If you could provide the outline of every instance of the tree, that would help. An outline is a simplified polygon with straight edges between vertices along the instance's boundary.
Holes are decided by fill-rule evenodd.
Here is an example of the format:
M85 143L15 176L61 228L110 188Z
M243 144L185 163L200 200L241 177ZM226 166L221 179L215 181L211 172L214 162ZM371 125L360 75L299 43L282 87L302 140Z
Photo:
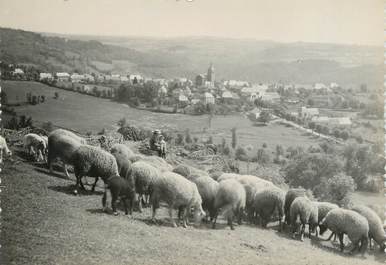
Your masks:
M240 147L238 147L235 152L235 158L238 160L245 161L249 158L247 158L247 154L244 148Z
M57 92L55 92L54 97L54 99L58 99L59 97L59 93Z
M42 124L42 128L49 133L50 132L54 130L54 126L53 126L52 122L48 121L49 122L45 122Z
M344 204L344 201L350 193L354 192L356 188L356 185L353 178L344 174L338 174L328 179L323 178L315 193L320 199L336 203L339 205Z
M176 145L183 145L184 143L184 136L180 133L177 134L176 142L175 140Z
M336 156L319 153L314 153L310 154L304 153L297 157L286 166L284 170L286 175L286 180L290 186L301 186L307 189L312 189L313 191L320 184L322 179L324 178L328 179L342 171L343 165L339 161Z
M125 127L127 125L127 121L125 117L121 118L117 123L117 125L120 127Z
M192 143L192 139L191 138L189 129L187 129L185 135L185 142L188 143Z
M314 130L316 126L315 122L310 122L309 121L308 126L311 130Z
M1 91L0 95L1 99L1 104L4 105L8 104L8 100L7 95L5 91Z
M271 114L267 111L261 111L259 116L258 121L263 123L266 124L270 121L271 117Z
M349 137L349 135L347 131L342 131L340 134L340 138L344 139L342 140L347 140Z
M259 148L261 149L258 149L256 159L257 162L262 165L267 165L271 160L269 153L263 148Z
M231 144L233 149L235 149L237 144L237 138L236 131L236 127L234 127L231 129L232 135L232 142Z
M312 106L316 105L315 104L314 100L312 99L308 99L307 101L307 105Z

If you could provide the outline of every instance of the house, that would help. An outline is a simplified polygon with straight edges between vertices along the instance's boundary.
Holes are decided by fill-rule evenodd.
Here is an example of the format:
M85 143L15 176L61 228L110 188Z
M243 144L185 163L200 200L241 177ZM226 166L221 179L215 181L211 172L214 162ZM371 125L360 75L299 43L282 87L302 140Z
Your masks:
M199 87L203 86L205 82L205 76L201 74L199 75L197 75L195 79L196 86Z
M120 76L120 82L129 82L129 78L126 76Z
M189 101L187 97L183 94L180 94L178 98L178 101L181 103L187 103Z
M316 90L325 89L327 89L327 86L325 84L321 83L315 83L313 88Z
M83 78L82 80L86 82L95 82L95 80L94 76L93 76L90 74L85 74L84 73Z
M228 87L237 88L245 87L249 86L249 83L245 81L233 80L228 80L223 82L223 85Z
M53 80L53 77L51 73L40 73L39 76L39 80L41 81L45 80L48 81Z
M333 82L331 83L330 84L330 88L333 89L340 88L340 85L334 82Z
M308 108L303 106L302 108L301 106L300 116L303 118L311 118L315 116L319 116L319 112L318 108Z
M75 73L73 73L70 78L71 78L71 82L76 83L83 81L84 77L85 76Z
M258 84L260 85L254 85L250 87L243 87L241 90L241 94L245 97L249 97L250 99L251 94L256 94L256 96L260 96L268 90L268 85L262 84Z
M221 98L225 100L229 99L233 99L233 96L231 92L229 91L224 91L222 94Z
M168 91L167 90L166 86L164 85L162 85L158 90L158 96L166 96Z
M112 74L111 76L111 80L114 81L119 82L121 77L119 74Z
M64 72L59 72L57 73L56 74L56 79L59 81L69 81L70 77L70 75L68 73Z
M211 93L207 92L205 92L203 96L203 100L204 104L213 104L215 103L215 99Z
M11 73L14 75L24 75L24 71L20 68L15 68L15 70Z
M261 96L262 100L272 102L279 102L281 98L279 94L276 92L265 92L261 94Z
M136 82L139 83L143 80L143 77L141 75L137 74L130 74L129 77L130 82L134 83L136 79Z

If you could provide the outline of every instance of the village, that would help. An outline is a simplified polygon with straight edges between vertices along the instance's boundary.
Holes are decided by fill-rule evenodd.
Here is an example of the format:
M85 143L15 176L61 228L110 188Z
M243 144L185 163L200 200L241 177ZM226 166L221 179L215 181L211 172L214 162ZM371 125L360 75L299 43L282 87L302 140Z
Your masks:
M280 82L270 83L255 83L239 80L217 80L214 64L210 63L206 73L197 75L191 79L185 77L165 79L145 77L140 74L111 74L89 73L83 74L77 73L57 72L53 73L33 71L30 68L11 64L6 66L2 63L3 74L2 79L15 80L33 80L59 88L94 96L111 99L118 102L126 103L132 107L156 112L198 115L206 114L213 115L244 114L253 122L265 124L270 121L279 118L288 125L316 134L345 140L349 138L356 139L360 144L364 140L374 144L373 137L353 132L360 125L370 128L375 134L378 129L367 120L376 119L382 117L382 108L376 100L375 92L370 94L366 84L362 84L358 87L342 87L334 81L327 85L323 83L305 84L284 84Z

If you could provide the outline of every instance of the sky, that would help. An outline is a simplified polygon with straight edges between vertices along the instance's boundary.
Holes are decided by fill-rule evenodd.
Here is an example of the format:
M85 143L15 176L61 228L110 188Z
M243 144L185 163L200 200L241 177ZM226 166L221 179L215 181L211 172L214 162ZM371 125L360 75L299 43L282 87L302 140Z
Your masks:
M89 35L174 37L193 36L208 36L238 38L248 38L260 40L269 40L281 42L314 42L367 45L383 45L384 39L384 0L0 0L0 26L40 32Z

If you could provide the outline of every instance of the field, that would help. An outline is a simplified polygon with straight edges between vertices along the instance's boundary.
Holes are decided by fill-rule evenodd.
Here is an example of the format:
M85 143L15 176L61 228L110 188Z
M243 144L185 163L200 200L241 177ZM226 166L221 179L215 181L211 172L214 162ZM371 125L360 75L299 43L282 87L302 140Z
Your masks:
M90 131L95 133L100 131L104 128L109 129L117 128L115 124L120 119L125 117L129 124L153 129L157 128L183 131L190 128L192 135L202 139L207 139L211 134L216 142L221 142L222 137L226 138L227 142L231 143L231 128L237 127L238 146L251 145L255 151L265 142L272 151L278 143L285 148L292 146L301 146L306 148L311 145L317 145L319 140L295 129L278 124L256 127L244 116L215 116L209 129L208 116L189 116L181 114L172 114L156 113L132 108L124 104L120 104L108 100L50 87L40 83L32 82L4 81L0 83L10 102L23 101L27 92L46 96L46 102L38 105L25 105L15 108L16 112L21 115L31 116L35 122L40 123L49 121L56 125L75 130L84 133ZM59 99L53 99L55 92L59 92Z
M302 242L291 239L287 233L278 233L275 227L263 229L247 225L238 226L234 232L225 226L225 221L221 220L216 230L210 229L209 225L203 224L196 228L172 228L166 218L166 210L162 208L158 216L159 223L155 225L149 222L150 213L148 208L142 215L134 211L134 218L128 218L122 213L117 217L101 212L101 192L99 188L95 194L86 193L80 196L70 195L75 180L64 180L61 174L49 175L46 169L26 163L19 158L13 158L13 162L7 161L3 167L2 180L4 187L1 192L2 212L2 232L1 236L2 246L1 264L173 264L340 264L381 264L386 262L386 256L376 250L369 250L364 257L347 255L339 252L337 244L314 238Z

